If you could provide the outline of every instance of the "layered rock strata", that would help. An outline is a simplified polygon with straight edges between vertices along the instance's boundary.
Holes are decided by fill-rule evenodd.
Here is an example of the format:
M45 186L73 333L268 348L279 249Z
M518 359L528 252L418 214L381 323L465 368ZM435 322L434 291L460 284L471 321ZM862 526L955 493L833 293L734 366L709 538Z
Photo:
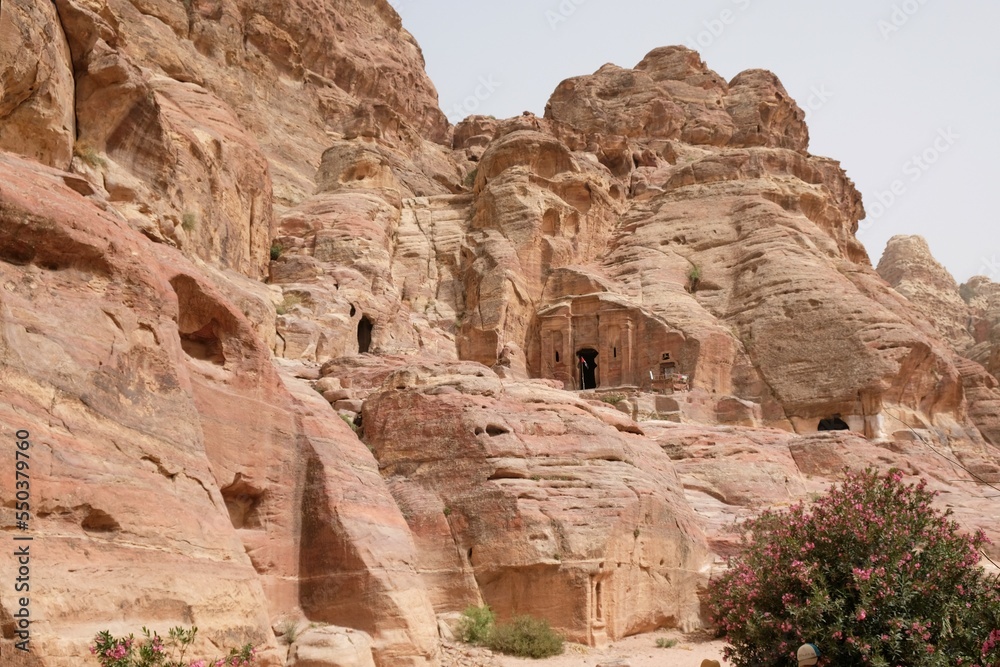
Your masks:
M985 278L957 287L918 239L895 239L876 273L854 232L864 213L860 195L836 161L809 154L804 115L772 73L750 69L727 82L682 46L654 50L632 69L610 65L558 85L542 117L470 118L451 128L440 111L418 47L385 0L328 3L258 0L7 0L0 18L0 425L8 442L19 429L31 432L32 532L37 538L32 665L79 665L95 632L199 625L202 654L248 640L261 646L264 665L436 665L439 623L472 604L490 604L503 619L526 613L545 618L573 640L593 644L660 627L696 628L706 620L700 601L707 578L736 547L735 520L819 493L847 467L895 467L928 479L965 527L994 533L988 483L1000 481L999 291ZM0 651L12 651L16 603L0 590ZM5 527L14 524L14 479L0 480ZM14 563L3 559L0 576L10 582Z

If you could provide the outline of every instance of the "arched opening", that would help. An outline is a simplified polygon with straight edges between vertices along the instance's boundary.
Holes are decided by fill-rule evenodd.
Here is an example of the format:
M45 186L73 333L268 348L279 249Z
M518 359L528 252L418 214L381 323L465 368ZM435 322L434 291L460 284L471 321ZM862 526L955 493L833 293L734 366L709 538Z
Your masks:
M364 354L369 352L372 340L372 334L374 326L371 320L366 316L363 315L358 325L358 342L359 354Z
M597 368L596 359L598 352L591 348L585 348L577 351L577 362L579 377L579 385L581 390L594 389L598 387L597 378Z
M840 414L836 414L831 417L820 420L817 430L820 431L850 430L849 425L842 419Z

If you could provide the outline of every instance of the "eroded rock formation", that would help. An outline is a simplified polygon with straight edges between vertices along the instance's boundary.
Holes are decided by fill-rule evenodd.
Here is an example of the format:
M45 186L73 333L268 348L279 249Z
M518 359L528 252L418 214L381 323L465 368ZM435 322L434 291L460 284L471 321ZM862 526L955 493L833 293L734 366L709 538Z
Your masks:
M660 627L695 628L705 621L700 601L707 577L735 547L732 523L761 507L782 505L821 491L847 466L897 467L930 480L964 525L997 534L983 481L1000 481L1000 287L982 278L958 287L918 239L894 239L876 274L855 235L862 197L837 162L809 154L804 115L772 73L751 69L726 82L683 46L656 49L632 69L610 65L559 85L541 117L470 118L451 128L439 109L419 49L388 3L243 0L5 0L0 23L0 421L7 442L21 429L31 432L32 531L38 538L31 660L44 667L80 664L96 631L199 625L202 653L247 640L259 644L264 665L437 665L437 619L486 602L504 619L524 612L544 617L573 640L593 644ZM0 589L0 649L13 650L15 601ZM1 477L4 527L14 524L14 480ZM12 580L14 561L1 559L0 578Z

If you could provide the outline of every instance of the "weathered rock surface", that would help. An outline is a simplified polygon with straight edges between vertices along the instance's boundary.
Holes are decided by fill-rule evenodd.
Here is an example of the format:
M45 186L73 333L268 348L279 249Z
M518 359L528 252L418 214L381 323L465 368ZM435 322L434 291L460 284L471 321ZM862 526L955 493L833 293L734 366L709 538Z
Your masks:
M371 638L364 633L348 629L326 626L308 628L298 635L290 649L287 663L288 667L375 667L371 650Z
M728 84L704 64L697 53L683 47L672 46L653 50L632 71L608 64L592 75L569 79L558 86L546 108L546 117L569 125L590 135L623 135L632 139L655 140L679 140L687 144L736 147L767 146L804 151L808 144L808 131L804 122L804 115L773 74L763 70L748 70L738 75Z
M934 259L925 240L918 236L895 236L889 241L878 266L879 275L916 308L922 318L933 325L943 339L952 344L958 353L966 353L976 342L969 330L970 320L969 306L961 297L958 286L953 277Z
M961 286L960 291L963 298L970 306L970 330L976 345L967 353L969 357L983 365L996 377L1000 378L1000 285L980 276L972 278L969 282Z
M65 168L69 165L76 137L74 109L74 80L69 48L54 4L38 0L8 0L0 17L0 149L15 152L50 166Z
M683 46L655 49L631 70L611 65L558 86L542 117L470 118L449 128L412 38L385 0L192 0L10 0L0 18L0 230L0 424L8 441L19 428L32 432L32 529L39 538L37 590L33 588L33 661L43 667L78 665L95 631L198 624L205 650L246 640L261 645L264 664L432 667L439 662L438 619L487 602L504 618L525 612L544 617L572 639L592 644L662 627L694 628L706 621L699 600L708 574L736 545L733 521L819 493L847 467L896 467L929 480L963 525L996 534L990 483L1000 481L1000 287L982 278L958 288L918 238L894 239L876 274L854 232L864 213L860 195L837 161L810 155L803 114L772 73L751 69L726 82ZM0 590L0 650L11 647L13 599ZM5 526L13 521L13 480L0 481ZM12 560L3 559L0 577L13 577ZM821 424L849 428L820 434Z
M206 637L260 644L271 657L276 651L268 617L300 609L319 622L347 624L372 633L375 659L384 664L434 664L437 648L433 611L416 578L412 538L369 453L326 403L301 381L288 380L289 390L271 364L270 353L241 312L176 251L150 243L63 183L68 175L6 156L0 162L0 230L2 302L0 405L5 438L21 428L32 433L32 531L46 547L32 563L44 574L33 588L33 648L53 665L76 664L94 634L103 627L124 634L141 625L198 625ZM5 593L2 601L6 628L15 604ZM3 497L14 498L14 479L3 479ZM0 571L13 578L15 561L3 559ZM5 524L13 524L13 505L4 505ZM364 545L378 534L377 551Z
M694 516L686 507L668 458L654 445L638 435L608 406L583 402L568 393L539 385L505 383L482 365L465 363L430 367L412 366L389 375L381 391L369 398L364 407L364 440L371 445L415 536L437 610L459 609L481 598L504 619L524 612L545 618L575 642L600 643L667 624L694 627L698 622L698 608L692 604L706 553ZM390 435L404 431L409 435L401 440Z

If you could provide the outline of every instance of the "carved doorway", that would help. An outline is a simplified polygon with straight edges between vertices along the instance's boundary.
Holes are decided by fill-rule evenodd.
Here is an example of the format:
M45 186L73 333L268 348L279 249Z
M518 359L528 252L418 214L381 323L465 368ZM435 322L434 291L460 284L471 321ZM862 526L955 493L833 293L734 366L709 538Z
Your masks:
M577 361L579 384L579 388L583 390L592 389L596 389L598 385L598 381L596 357L598 356L598 352L591 348L583 348L577 352Z
M358 341L359 353L364 354L369 352L372 343L373 323L367 316L363 316L359 322L357 335Z

